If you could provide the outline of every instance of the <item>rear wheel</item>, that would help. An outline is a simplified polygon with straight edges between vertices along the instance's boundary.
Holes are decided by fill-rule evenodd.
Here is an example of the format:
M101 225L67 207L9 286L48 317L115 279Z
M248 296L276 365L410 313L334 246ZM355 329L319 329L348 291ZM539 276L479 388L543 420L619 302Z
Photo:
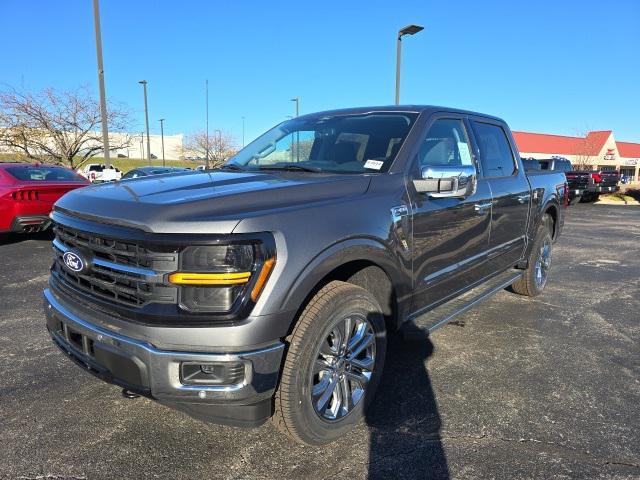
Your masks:
M517 293L522 295L531 296L539 295L543 291L546 284L551 265L552 253L552 221L549 215L545 215L539 227L528 258L528 266L524 271L523 276L518 280L512 284L512 289Z
M333 281L323 288L313 297L304 310L291 336L281 380L275 399L275 411L273 420L277 428L298 442L314 445L326 444L343 436L364 418L364 412L374 395L383 369L386 350L385 322L381 309L375 298L363 288L348 283Z

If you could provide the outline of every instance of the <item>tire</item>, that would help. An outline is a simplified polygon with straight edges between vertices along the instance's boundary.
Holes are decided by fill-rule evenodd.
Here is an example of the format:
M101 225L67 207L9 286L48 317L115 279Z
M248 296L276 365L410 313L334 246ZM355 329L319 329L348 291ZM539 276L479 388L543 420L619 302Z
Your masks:
M522 277L512 284L513 291L519 294L532 297L541 294L546 284L551 263L553 242L552 237L552 221L549 215L544 215L537 231L528 259L527 266Z
M574 197L569 201L569 205L574 205L581 202L582 196L578 195Z
M386 335L384 318L378 302L366 289L344 282L333 281L321 289L306 305L291 335L279 387L275 396L275 411L272 420L276 427L295 441L310 445L323 445L340 438L362 421L367 407L371 402L381 378L386 351ZM351 331L346 354L338 353L343 347L344 331ZM351 400L351 405L343 403L345 388ZM354 355L358 348L364 346L362 351ZM368 364L370 370L361 367Z

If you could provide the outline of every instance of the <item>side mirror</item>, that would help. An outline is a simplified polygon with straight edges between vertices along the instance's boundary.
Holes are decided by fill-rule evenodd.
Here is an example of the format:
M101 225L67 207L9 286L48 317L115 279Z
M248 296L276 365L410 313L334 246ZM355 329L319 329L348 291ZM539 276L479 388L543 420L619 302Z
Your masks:
M421 169L421 178L412 180L417 192L427 194L432 197L437 198L464 198L474 194L477 186L477 176L475 167L471 165L452 166L448 165L440 166L426 166Z

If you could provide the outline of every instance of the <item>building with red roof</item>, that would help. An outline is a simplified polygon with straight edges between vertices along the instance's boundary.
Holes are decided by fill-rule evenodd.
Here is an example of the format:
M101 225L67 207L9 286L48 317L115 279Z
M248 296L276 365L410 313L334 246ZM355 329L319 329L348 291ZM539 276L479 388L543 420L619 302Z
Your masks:
M577 169L608 170L617 170L634 181L640 180L640 143L624 142L619 142L614 139L613 132L609 130L603 131L591 131L585 136L566 136L550 134L526 132L513 132L520 153L523 158L531 158L542 159L557 156L568 158Z

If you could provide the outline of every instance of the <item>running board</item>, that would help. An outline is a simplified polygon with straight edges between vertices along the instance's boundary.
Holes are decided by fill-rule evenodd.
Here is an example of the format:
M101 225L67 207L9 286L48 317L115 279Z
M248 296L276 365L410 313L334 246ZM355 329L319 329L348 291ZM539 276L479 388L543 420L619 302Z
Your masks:
M510 270L498 275L457 297L421 315L409 319L401 326L400 331L405 340L423 340L427 338L430 333L446 324L475 305L489 298L496 293L509 286L523 275L523 271Z

